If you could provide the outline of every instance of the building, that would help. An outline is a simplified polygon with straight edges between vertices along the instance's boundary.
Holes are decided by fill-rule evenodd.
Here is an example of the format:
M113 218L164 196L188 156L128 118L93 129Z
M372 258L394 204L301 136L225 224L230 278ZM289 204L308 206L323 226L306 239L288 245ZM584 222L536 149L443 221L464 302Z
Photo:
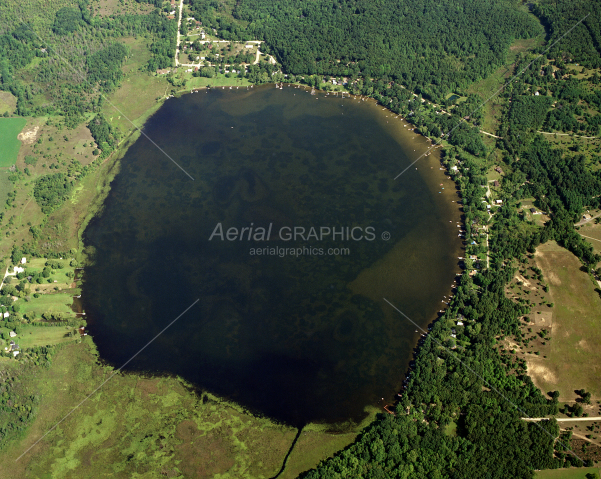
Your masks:
M14 331L10 331L9 334L10 337L12 338L17 336L17 335Z
M499 181L496 180L493 182L493 186L496 187L500 187L500 185Z

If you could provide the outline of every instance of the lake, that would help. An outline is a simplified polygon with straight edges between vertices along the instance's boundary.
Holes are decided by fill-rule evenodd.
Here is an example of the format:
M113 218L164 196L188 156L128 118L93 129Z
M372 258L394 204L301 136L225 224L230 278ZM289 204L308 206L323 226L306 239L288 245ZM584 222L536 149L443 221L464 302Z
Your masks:
M393 179L430 146L399 118L371 101L323 94L312 95L300 87L205 90L167 101L143 128L155 145L142 135L125 154L102 211L90 223L83 238L92 258L85 270L82 299L91 333L104 360L119 367L198 299L194 306L133 359L124 369L178 375L202 389L237 403L251 411L295 426L313 422L335 423L363 418L366 406L392 401L400 387L419 336L416 327L386 304L385 297L423 328L435 318L458 270L461 243L457 235L459 216L455 186L442 172L436 152L420 160L397 179Z

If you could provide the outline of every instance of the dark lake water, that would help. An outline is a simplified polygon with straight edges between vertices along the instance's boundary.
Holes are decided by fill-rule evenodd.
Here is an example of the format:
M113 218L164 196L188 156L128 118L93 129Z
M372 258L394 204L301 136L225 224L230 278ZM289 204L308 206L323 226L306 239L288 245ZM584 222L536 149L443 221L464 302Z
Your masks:
M312 95L293 87L277 89L272 86L248 90L212 90L169 100L146 124L145 133L195 179L191 179L143 136L126 153L102 212L91 222L85 233L85 244L94 249L93 264L86 268L82 300L102 358L119 367L197 299L198 303L133 360L126 369L179 375L197 386L245 406L252 411L294 425L315 421L331 423L362 418L366 406L392 399L399 388L418 337L414 326L384 303L384 296L422 326L433 319L454 278L459 247L456 224L457 215L453 184L444 177L434 156L423 159L395 181L394 177L426 149L425 140L412 134L395 118L371 102ZM349 248L347 252L328 255L329 248Z

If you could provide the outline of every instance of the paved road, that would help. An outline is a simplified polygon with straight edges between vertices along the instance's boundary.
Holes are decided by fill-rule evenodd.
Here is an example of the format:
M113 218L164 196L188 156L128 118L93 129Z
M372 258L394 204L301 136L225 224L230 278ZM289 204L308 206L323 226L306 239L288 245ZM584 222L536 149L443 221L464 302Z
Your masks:
M179 64L179 59L178 61L180 49L180 28L182 19L183 5L183 0L180 0L179 11L178 19L177 32L176 48L175 55L175 62L176 68Z
M595 416L591 417L587 417L567 418L555 418L557 422L562 422L585 421L599 421L601 420L601 416ZM540 418L522 418L523 420L528 421L532 421L534 422L543 420L552 419L550 418L542 417Z

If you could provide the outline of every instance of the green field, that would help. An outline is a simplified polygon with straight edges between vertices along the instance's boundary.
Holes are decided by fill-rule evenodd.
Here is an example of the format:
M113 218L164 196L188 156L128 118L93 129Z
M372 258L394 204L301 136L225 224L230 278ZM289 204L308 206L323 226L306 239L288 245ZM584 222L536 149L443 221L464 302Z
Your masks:
M0 114L8 113L12 113L15 109L17 100L11 93L2 91L4 92L0 92Z
M23 299L18 300L15 304L19 304L21 314L29 312L36 312L38 319L44 312L53 313L66 313L70 315L75 316L70 307L73 301L73 298L71 294L61 293L49 293L47 294L41 294L38 299L32 297L28 302ZM35 289L32 284L32 288Z
M16 162L21 143L17 138L18 135L25 126L27 120L24 118L0 118L0 167L6 167L14 165Z
M15 341L22 349L29 348L36 346L47 346L56 344L67 341L73 341L79 338L79 333L69 338L68 333L76 331L74 327L60 326L42 327L44 326L22 326L22 330L14 339Z
M601 471L598 467L590 467L588 468L578 468L560 469L539 471L535 473L535 479L587 479L587 474L596 473L598 478Z
M217 74L214 78L194 77L190 78L186 83L186 88L188 89L201 88L209 86L214 87L230 87L228 86L237 87L245 87L252 84L245 78L240 78L236 77L228 78L223 74Z

